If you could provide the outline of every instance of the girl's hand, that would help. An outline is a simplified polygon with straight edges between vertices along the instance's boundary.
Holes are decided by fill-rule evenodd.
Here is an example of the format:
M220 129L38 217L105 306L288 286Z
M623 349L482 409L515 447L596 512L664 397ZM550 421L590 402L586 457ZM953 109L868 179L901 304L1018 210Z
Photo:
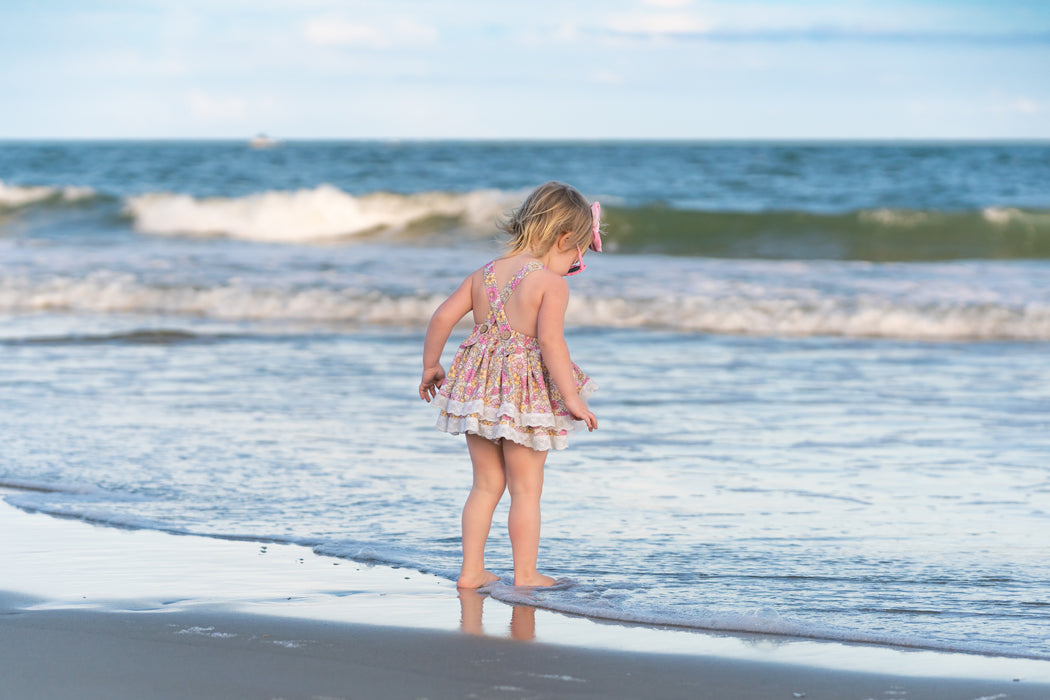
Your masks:
M586 402L578 396L565 401L566 407L575 419L585 421L589 431L594 431L598 427L596 415L589 410Z
M429 403L436 394L438 389L442 384L446 375L445 371L439 364L424 369L419 389L420 398Z

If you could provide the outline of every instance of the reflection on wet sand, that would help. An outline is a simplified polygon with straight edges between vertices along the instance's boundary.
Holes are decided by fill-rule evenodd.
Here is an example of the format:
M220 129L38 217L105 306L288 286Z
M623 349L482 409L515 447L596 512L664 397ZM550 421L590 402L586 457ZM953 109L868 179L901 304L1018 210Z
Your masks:
M461 613L460 628L463 632L474 635L505 636L502 634L494 634L485 630L483 622L484 602L488 597L472 589L458 589L458 595L461 605ZM535 620L535 608L529 606L515 605L512 609L509 631L510 638L520 641L529 641L534 639L536 635Z

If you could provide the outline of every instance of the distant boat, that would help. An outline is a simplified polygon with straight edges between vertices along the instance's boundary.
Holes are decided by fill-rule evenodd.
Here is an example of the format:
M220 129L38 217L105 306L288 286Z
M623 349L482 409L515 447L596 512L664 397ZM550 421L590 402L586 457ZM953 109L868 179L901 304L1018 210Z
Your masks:
M278 145L278 141L268 136L264 133L259 133L249 141L250 147L257 149L262 149L271 148Z

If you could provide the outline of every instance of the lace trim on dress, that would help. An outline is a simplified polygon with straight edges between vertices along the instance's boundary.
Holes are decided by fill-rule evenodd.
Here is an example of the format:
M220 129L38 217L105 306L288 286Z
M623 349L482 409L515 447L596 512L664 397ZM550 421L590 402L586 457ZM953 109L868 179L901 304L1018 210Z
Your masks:
M497 408L486 405L482 398L466 402L455 401L440 394L435 399L435 404L441 410L443 418L446 414L451 418L464 418L474 416L483 421L497 423L506 418L522 429L550 429L571 431L579 428L584 423L568 415L558 415L551 412L520 412L514 404L505 401ZM579 394L586 401L598 388L593 380L589 380L579 389Z
M479 420L477 416L448 416L443 414L439 419L437 427L441 430L456 435L467 433L475 434L492 441L506 439L538 451L560 450L566 448L569 443L569 434L530 433L508 423L493 423Z

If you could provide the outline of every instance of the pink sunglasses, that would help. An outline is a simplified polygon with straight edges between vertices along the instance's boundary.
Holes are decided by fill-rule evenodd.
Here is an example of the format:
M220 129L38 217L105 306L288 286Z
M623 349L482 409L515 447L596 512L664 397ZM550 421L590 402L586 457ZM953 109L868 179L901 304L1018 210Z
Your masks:
M600 203L596 201L591 205L592 219L592 239L588 247L591 251L602 252L602 244L600 232L600 214L601 210ZM588 268L583 262L583 258L582 249L577 244L578 256L577 260L572 264L565 276L572 276L584 271Z

